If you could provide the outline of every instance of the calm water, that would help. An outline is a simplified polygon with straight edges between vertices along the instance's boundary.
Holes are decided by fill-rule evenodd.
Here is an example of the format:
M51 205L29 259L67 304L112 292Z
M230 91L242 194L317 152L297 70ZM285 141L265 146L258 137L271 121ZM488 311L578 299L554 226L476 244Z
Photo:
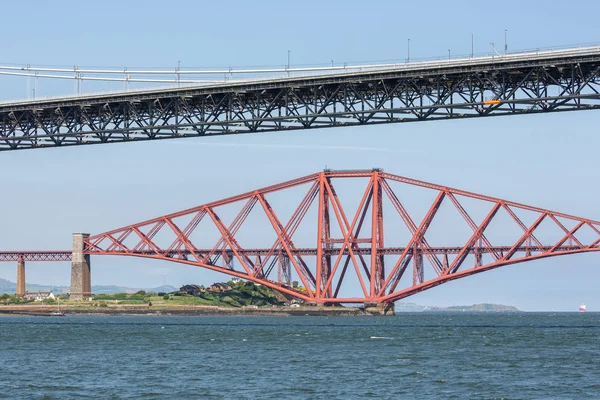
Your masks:
M27 398L64 399L84 397L92 398L145 398L168 399L199 398L518 398L600 398L600 313L541 314L426 314L420 313L381 318L358 317L0 317L0 398Z

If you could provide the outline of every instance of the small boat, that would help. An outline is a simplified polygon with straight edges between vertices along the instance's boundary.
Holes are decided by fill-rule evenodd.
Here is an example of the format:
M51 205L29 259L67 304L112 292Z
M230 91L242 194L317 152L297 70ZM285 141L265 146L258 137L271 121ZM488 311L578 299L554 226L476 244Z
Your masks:
M60 311L60 307L59 298L57 297L58 308L57 311L51 313L50 315L53 316L65 316L65 313L62 311Z
M586 312L586 306L585 304L581 304L579 308L579 311L582 312Z

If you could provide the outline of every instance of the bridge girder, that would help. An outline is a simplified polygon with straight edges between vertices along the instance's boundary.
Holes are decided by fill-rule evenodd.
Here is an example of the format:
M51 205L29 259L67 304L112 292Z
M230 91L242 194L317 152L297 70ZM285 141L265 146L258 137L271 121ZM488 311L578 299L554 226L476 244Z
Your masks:
M351 126L450 119L596 109L600 107L600 51L595 54L566 56L556 55L528 61L513 61L501 58L457 66L443 64L436 68L387 70L327 76L295 78L165 90L0 105L0 150L11 150L162 139Z

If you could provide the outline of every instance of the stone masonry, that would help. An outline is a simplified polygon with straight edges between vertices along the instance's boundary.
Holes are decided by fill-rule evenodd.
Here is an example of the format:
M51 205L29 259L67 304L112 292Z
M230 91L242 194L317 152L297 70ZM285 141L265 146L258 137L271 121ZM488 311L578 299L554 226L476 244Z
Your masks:
M16 295L21 296L25 295L26 294L25 271L25 262L23 258L19 258L17 264L17 276Z
M90 235L85 233L73 233L73 239L72 262L71 277L70 300L82 301L86 298L91 296L91 271L90 256L84 254L84 240Z

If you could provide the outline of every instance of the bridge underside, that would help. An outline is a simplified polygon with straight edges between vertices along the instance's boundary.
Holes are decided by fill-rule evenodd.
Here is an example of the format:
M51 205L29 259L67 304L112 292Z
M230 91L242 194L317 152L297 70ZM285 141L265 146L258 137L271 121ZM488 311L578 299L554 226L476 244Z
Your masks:
M596 109L600 107L600 50L590 52L552 53L526 59L510 56L499 57L460 63L443 63L425 68L403 68L325 76L294 78L134 93L0 105L0 150L10 150L176 138L377 124Z

